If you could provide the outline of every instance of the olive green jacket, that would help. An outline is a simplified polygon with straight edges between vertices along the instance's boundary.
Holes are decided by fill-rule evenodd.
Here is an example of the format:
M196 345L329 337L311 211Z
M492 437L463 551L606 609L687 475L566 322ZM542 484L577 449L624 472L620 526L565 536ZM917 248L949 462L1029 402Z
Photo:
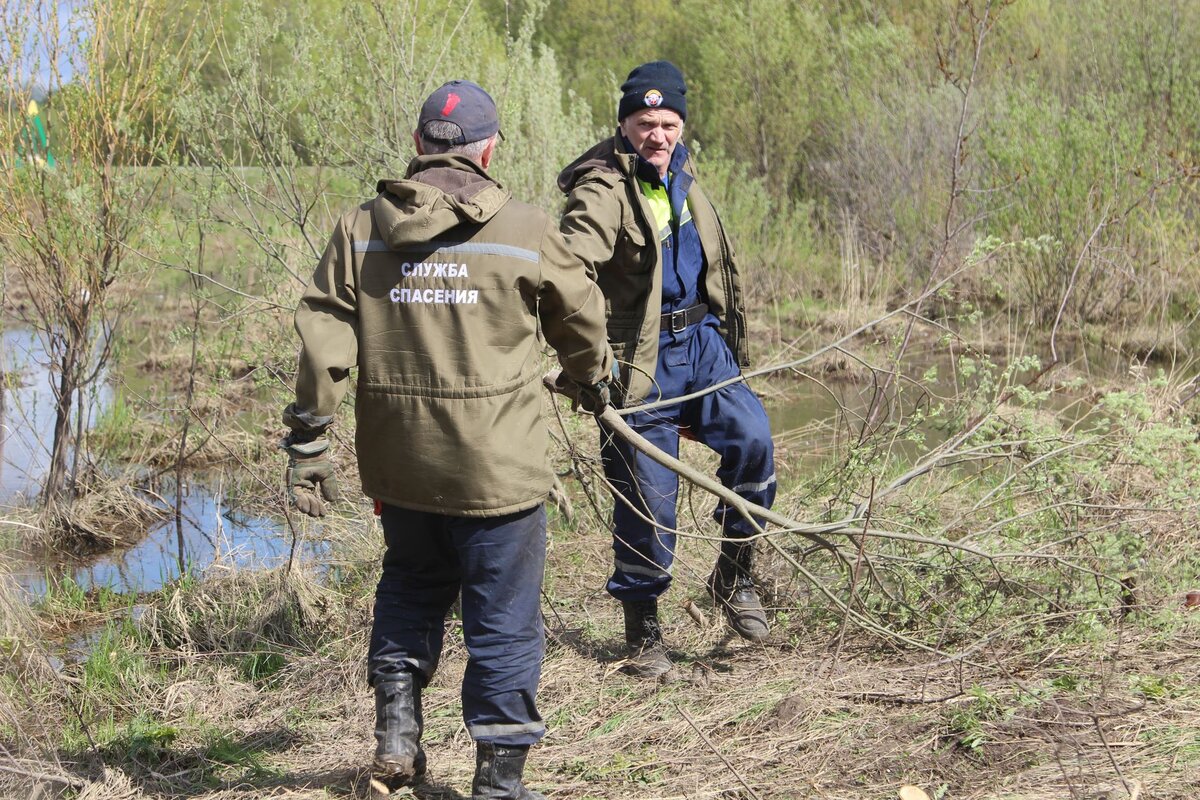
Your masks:
M612 356L605 342L603 296L568 249L554 222L541 210L515 200L477 164L457 154L414 158L404 180L379 182L379 196L341 217L295 313L295 326L302 340L294 404L283 413L286 425L309 435L325 430L348 389L350 369L358 367L355 401L357 456L365 495L404 508L460 516L496 516L533 507L544 500L553 483L544 422L539 330L556 350L565 373L580 383L593 384L609 375Z
M626 406L643 400L651 391L658 353L662 291L661 254L657 222L635 179L637 156L626 151L619 135L595 145L562 171L557 185L569 197L559 226L572 252L583 260L589 274L603 290L607 312L607 336L619 364ZM687 198L705 257L700 294L720 323L720 331L742 367L750 366L743 303L733 248L716 212L697 181L692 183ZM694 177L694 168L689 157L684 169Z

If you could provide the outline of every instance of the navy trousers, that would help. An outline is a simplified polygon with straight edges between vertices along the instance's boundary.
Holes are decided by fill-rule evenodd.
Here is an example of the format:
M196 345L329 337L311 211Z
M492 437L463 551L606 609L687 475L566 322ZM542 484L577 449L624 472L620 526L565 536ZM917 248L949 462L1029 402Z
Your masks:
M614 571L606 587L616 599L624 601L655 599L669 588L674 555L678 480L676 474L652 461L606 431L601 432L601 452L606 475L622 497L614 499ZM634 430L668 454L678 457L680 428L721 455L717 475L721 483L749 501L769 509L774 501L776 489L773 448L768 418L759 398L743 383L736 383L693 400L656 410L631 413L624 418ZM685 331L683 335L662 335L655 378L657 386L646 401L683 396L741 374L711 315L709 320ZM726 537L741 538L754 534L754 529L741 515L719 502L713 515Z
M442 650L446 615L461 590L463 633L469 656L462 687L462 710L471 738L506 746L530 745L542 737L546 729L535 703L544 649L544 635L540 606L546 543L546 519L543 506L500 517L458 517L421 512L383 505L381 520L387 547L376 595L368 662L372 686L398 672L414 671L426 685L436 670Z

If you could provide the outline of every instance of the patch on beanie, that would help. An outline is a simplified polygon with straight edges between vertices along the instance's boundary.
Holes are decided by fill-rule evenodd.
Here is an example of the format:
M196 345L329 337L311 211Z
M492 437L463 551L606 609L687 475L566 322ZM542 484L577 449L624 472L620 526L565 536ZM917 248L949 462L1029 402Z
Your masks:
M655 108L661 105L664 99L663 94L657 89L649 89L644 96L644 102L647 107Z

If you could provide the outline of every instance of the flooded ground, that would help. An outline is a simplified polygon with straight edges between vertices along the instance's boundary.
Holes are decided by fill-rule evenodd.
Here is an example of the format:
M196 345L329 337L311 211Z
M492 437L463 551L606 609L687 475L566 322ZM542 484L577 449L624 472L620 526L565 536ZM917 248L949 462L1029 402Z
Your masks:
M799 370L784 384L778 376L768 385L751 381L764 396L777 443L793 445L793 451L819 459L829 447L858 437L878 395L885 406L883 412L892 423L901 423L943 405L948 408L961 401L963 393L978 388L983 372L981 354L953 354L947 349L932 350L913 347L905 356L899 375L883 394L882 387L887 380L886 359L875 363L876 372L864 366L841 373L826 374L820 370ZM1038 375L1052 361L1049 353L1039 354L1037 360L1011 376L1011 383L1023 383L1039 377L1035 389L1056 388L1042 403L1045 408L1075 421L1091 409L1090 393L1132 372L1156 368L1109 347L1076 345L1061 348L1059 363L1049 372ZM917 425L923 436L918 442L899 441L896 446L914 456L946 439L948 432L942 420L932 419ZM1009 359L992 354L988 380L999 383ZM967 362L973 363L969 370L962 369Z
M54 420L54 399L45 349L34 332L20 327L3 331L3 360L0 367L7 377L0 393L0 516L6 509L35 502L47 471ZM181 512L185 560L190 571L201 571L215 563L245 567L271 567L287 561L291 547L291 537L286 525L276 518L238 515L226 506L218 480L208 483L198 482L185 486ZM84 589L106 587L115 591L135 593L155 590L179 576L179 535L173 514L149 530L147 536L131 548L106 554L84 563L64 564L48 559L37 561L19 557L10 567L19 584L34 598L44 594L49 583L69 576ZM112 401L112 390L101 381L88 406L86 424L91 427ZM307 542L300 548L300 557L311 557L323 550L323 545ZM173 508L174 486L158 489L159 495Z
M35 501L48 465L54 405L47 359L37 336L26 328L4 330L2 367L7 376L0 397L0 516L6 508ZM884 375L857 368L844 374L805 374L755 380L754 385L763 393L777 442L791 459L818 461L858 436ZM184 559L190 572L200 572L215 564L242 567L271 567L287 561L292 546L290 530L280 518L243 515L230 510L217 475L207 481L197 480L185 486L181 512ZM34 597L44 595L49 584L68 576L84 589L105 587L122 593L153 591L179 576L179 533L173 513L168 513L165 520L153 526L137 545L84 563L67 564L23 559L14 570L19 583ZM903 367L908 378L900 381L900 402L888 408L893 420L955 399L965 385L958 359L946 351L924 352L914 348ZM1130 360L1096 350L1067 359L1062 369L1100 379L1127 371ZM922 425L923 441L897 441L896 445L916 457L946 436L936 423ZM92 425L112 401L112 390L100 382L87 409L87 423ZM158 487L156 503L173 512L174 486ZM312 558L326 552L326 545L307 541L298 550L300 558ZM1067 393L1049 400L1052 407L1079 402L1079 393ZM895 384L889 394L895 401Z
M22 328L3 329L0 352L0 374L4 377L0 389L0 507L36 499L49 464L54 422L55 403L45 347L33 330ZM89 403L86 424L92 424L97 413L111 401L111 390L100 380Z
M202 571L214 565L260 568L277 566L287 562L291 549L291 534L282 521L268 517L243 516L224 507L220 495L212 486L192 486L182 503L182 524L185 558L190 572ZM171 516L151 529L145 538L131 548L107 554L95 560L76 565L26 561L13 573L19 584L34 597L43 595L49 583L67 574L84 590L105 587L118 592L136 593L157 590L179 576L178 533L175 518ZM310 559L326 551L327 544L306 539L297 547L298 558Z

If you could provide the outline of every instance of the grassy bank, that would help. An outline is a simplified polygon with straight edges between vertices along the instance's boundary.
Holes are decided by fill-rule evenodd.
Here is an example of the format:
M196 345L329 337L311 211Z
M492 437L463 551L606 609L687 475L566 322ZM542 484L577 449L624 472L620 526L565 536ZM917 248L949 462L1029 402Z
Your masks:
M610 566L606 494L597 473L591 421L565 412L554 451L572 512L553 513L544 610L550 635L541 706L552 731L531 764L531 783L554 797L894 797L902 784L921 784L934 798L1187 797L1200 772L1195 726L1200 677L1189 662L1199 619L1183 609L1183 592L1200 585L1195 548L1198 428L1185 338L1146 362L1147 349L1118 347L1138 329L1121 322L1032 332L1021 313L997 304L975 305L969 292L1008 250L998 246L967 260L917 307L898 289L864 300L845 283L835 296L804 292L798 277L748 260L747 284L785 288L750 293L755 363L780 368L754 382L774 410L816 397L804 423L777 431L783 514L810 524L852 519L834 536L840 560L795 533L774 533L760 572L773 614L774 634L763 648L730 639L701 589L715 554L712 500L698 488L684 492L683 545L664 623L680 667L662 686L634 682L619 673L620 619L602 588ZM371 744L370 695L363 681L365 640L381 542L368 506L358 498L320 526L293 518L299 534L332 542L330 561L285 572L208 571L154 593L122 598L60 585L31 609L5 593L3 743L13 760L0 785L15 797L36 790L81 797L361 796ZM193 420L182 465L222 476L232 505L282 514L277 414L289 397L294 346L278 265L244 227L214 221L218 233L180 235L168 265L147 265L145 295L131 293L113 377L116 399L86 438L100 465L175 471L184 419ZM429 797L460 797L469 783L470 745L456 707L465 651L452 621L445 663L428 696ZM352 415L346 407L334 432L346 485L355 486ZM3 520L62 534L28 509ZM710 472L716 464L704 448L686 446L684 458ZM210 257L198 283L186 271L203 241ZM234 217L235 203L210 210L213 220ZM127 487L147 474L117 470ZM1155 342L1175 341L1148 319ZM1119 368L1095 362L1117 349ZM65 651L62 641L81 634L91 637Z

